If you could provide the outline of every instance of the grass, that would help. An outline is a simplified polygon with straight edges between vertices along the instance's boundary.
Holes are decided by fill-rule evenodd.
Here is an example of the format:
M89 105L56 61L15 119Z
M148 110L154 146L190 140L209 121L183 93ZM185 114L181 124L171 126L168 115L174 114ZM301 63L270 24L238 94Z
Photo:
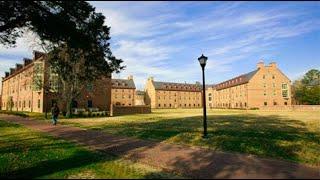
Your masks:
M80 127L88 129L100 130L109 133L125 136L130 136L145 139L149 139L171 143L205 147L221 151L244 153L256 155L260 157L268 157L302 163L313 166L320 166L320 112L271 111L243 110L208 110L208 129L209 137L206 141L201 138L202 132L202 109L162 109L160 110L153 110L153 114L147 114L127 115L115 117L93 118L65 119L60 120L61 123Z
M39 132L36 132L16 124L8 123L0 120L0 177L5 178L88 178L171 178L176 178L177 177L146 166L121 159L117 157L96 152L90 151L84 148L63 140L57 139Z

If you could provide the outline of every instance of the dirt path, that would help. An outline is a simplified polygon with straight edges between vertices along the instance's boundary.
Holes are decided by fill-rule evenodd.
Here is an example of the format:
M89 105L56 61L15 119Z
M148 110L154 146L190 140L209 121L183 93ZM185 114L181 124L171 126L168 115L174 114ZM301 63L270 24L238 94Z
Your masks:
M308 167L300 164L293 163L277 160L268 159L253 157L246 155L217 152L210 150L201 148L197 148L179 145L175 145L132 138L116 136L102 132L63 125L53 126L49 123L16 116L0 114L0 119L24 125L24 126L56 136L64 139L73 141L77 143L88 147L93 150L105 152L119 156L125 157L131 160L146 164L155 167L161 168L166 171L179 173L186 177L197 178L270 178L320 178L320 169Z

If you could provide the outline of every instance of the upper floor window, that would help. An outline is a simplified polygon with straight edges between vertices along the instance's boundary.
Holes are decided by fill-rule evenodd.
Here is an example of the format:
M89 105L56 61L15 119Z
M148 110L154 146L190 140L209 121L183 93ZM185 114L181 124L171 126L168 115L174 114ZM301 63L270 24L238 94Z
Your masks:
M287 84L283 83L282 85L282 89L287 89Z

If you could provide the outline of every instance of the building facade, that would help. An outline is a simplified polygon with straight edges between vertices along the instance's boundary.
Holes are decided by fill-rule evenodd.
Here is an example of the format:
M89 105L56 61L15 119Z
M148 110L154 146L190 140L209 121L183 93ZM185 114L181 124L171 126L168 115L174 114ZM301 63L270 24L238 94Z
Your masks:
M135 93L135 105L145 105L145 92L143 91L138 91L138 89Z
M133 76L130 76L126 79L112 79L112 84L111 101L113 105L124 106L134 106L135 104L135 94L136 88L134 83Z
M61 101L63 94L59 94L58 74L53 73L47 60L46 59L46 54L40 52L34 51L34 55L33 59L23 58L23 64L16 64L16 68L10 68L10 72L6 72L5 76L2 80L2 105L1 109L4 110L20 111L41 112L49 111L53 103L56 102L60 108L62 112L65 111L66 104ZM107 111L110 109L111 97L111 75L97 80L83 89L79 96L71 105L75 108L96 108Z
M277 64L273 62L268 65L264 65L263 61L257 64L257 69L253 71L239 76L223 82L212 86L207 88L206 95L207 107L212 108L241 108L245 109L254 108L258 108L260 109L273 107L274 108L282 106L291 106L291 82L289 78L278 69Z
M175 83L154 81L153 77L149 77L145 88L146 96L146 104L151 106L151 108L198 108L202 107L201 93L202 89L200 84Z

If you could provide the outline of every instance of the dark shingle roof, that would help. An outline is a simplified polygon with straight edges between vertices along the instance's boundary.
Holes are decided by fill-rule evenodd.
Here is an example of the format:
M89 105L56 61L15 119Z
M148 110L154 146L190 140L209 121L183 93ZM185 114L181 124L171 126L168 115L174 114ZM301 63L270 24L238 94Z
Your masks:
M131 78L130 80L126 79L112 79L112 88L118 89L116 88L123 89L134 89L136 88L133 80Z
M255 75L258 70L259 69L252 71L248 73L244 74L241 75L236 77L223 82L215 85L213 87L217 89L218 90L219 90L235 86L242 84L248 83L251 78Z
M136 95L145 95L145 92L143 91L137 90L136 93Z
M165 82L153 81L153 84L156 90L164 90L181 91L201 91L201 84L195 84L179 83Z

